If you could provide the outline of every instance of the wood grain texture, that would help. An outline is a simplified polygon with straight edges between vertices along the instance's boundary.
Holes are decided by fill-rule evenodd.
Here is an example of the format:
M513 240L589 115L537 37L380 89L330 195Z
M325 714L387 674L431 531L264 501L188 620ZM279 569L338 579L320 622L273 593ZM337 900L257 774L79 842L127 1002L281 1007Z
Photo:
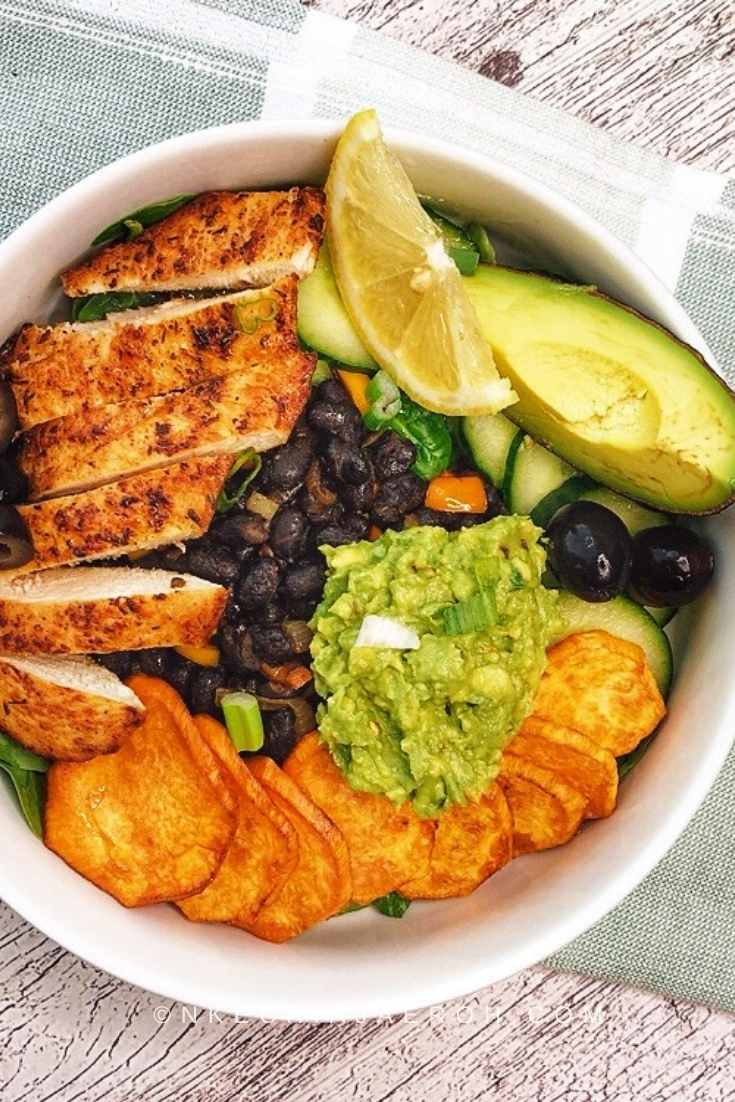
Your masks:
M703 168L726 170L735 168L735 5L732 0L307 0L312 8L353 19L388 35L453 60L610 131L618 137Z
M716 1102L735 1098L735 1024L730 1016L599 981L532 969L469 998L395 1019L330 1025L269 1024L200 1014L122 983L71 956L0 904L0 1097L6 1102L224 1102L238 1098L250 1102L464 1102L489 1098L517 1102ZM624 138L704 168L735 168L735 5L729 0L314 0L311 6L352 18L462 63L597 124Z

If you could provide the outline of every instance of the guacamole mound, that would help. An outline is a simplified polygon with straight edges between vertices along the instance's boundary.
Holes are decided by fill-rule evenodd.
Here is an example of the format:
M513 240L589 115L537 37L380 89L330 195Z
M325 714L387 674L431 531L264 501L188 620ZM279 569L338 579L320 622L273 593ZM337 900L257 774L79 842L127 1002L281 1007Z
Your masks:
M317 691L325 699L318 712L320 735L353 788L385 795L398 804L410 799L420 816L436 816L444 807L478 797L498 771L502 751L528 713L544 668L546 648L557 627L556 594L540 585L546 554L538 542L541 532L527 517L509 516L451 533L436 527L415 527L399 532L388 531L376 541L322 549L330 566L323 599L311 622L313 667ZM391 618L416 631L420 641L419 649L401 650L354 645L364 617L369 614ZM479 629L457 634L456 612L478 593L485 614L469 621Z

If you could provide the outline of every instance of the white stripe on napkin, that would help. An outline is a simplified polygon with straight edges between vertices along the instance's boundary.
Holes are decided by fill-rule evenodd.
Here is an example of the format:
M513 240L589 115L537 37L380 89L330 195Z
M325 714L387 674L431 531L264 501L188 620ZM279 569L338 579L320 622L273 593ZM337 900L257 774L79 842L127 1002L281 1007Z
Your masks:
M319 82L323 79L329 67L347 57L357 29L356 25L314 10L309 10L288 52L287 60L272 60L268 68L265 95L260 117L265 120L307 118L313 116Z

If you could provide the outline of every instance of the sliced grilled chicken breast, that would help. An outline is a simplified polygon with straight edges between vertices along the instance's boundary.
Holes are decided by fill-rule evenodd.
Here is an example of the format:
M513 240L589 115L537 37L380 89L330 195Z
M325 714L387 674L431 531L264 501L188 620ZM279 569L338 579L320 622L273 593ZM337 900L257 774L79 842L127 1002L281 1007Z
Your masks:
M249 447L261 452L285 442L306 400L314 358L300 351L293 353L277 364L255 363L247 371L212 379L184 391L138 401L130 401L79 412L34 427L21 438L20 463L29 480L31 501L91 488L176 461L188 460L197 456L233 453Z
M158 306L114 314L99 323L24 326L7 358L7 375L14 394L22 429L66 415L73 411L187 388L204 380L244 369L257 360L275 370L280 362L300 349L296 333L296 278L289 277L272 286L199 301L179 299Z
M65 272L61 278L66 295L76 297L108 291L175 291L185 289L263 286L292 273L302 277L312 271L323 233L326 196L320 189L295 187L287 191L265 192L209 192L200 195L163 220L145 230L132 241L109 245L85 262Z
M0 579L0 654L16 656L104 653L181 645L201 645L208 641L217 626L227 598L227 589L193 576L140 568L81 566L44 571L8 581Z
M197 458L150 471L81 493L17 507L33 544L35 557L12 574L16 576L50 568L142 551L199 537L207 531L213 515L216 501L231 464L230 455Z
M7 657L0 660L0 727L27 748L40 755L57 760L80 761L117 750L126 737L142 720L144 706L134 692L123 684L115 674L93 661L81 658Z

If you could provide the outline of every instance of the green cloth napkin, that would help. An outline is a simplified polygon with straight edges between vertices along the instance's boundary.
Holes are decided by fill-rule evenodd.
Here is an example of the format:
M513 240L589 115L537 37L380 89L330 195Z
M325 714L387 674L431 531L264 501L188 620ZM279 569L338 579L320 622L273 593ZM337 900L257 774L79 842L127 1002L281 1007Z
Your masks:
M568 196L633 248L676 294L700 328L731 381L735 378L735 179L682 166L621 143L579 121L453 65L285 0L128 0L4 0L0 8L0 235L6 234L58 192L100 166L147 144L200 127L244 119L344 116L365 105L377 106L385 123L404 126L491 155L530 174ZM552 959L554 967L621 980L735 1010L735 756L731 756L706 802L678 844L638 889L597 926Z

